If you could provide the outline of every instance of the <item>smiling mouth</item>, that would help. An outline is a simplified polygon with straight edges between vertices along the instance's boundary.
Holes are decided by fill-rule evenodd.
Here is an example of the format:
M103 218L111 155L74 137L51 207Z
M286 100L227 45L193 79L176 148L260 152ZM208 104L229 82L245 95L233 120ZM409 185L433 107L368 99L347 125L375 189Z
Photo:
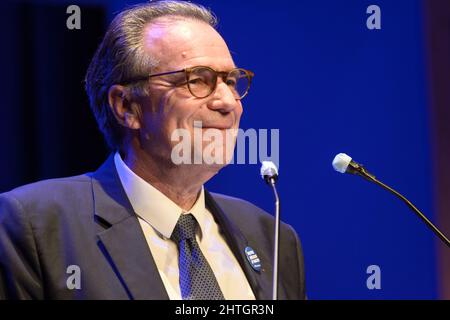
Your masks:
M199 121L194 121L193 127L195 128L208 129L214 129L223 130L232 129L234 124L235 123L221 123L207 124L209 123L204 124L203 122Z

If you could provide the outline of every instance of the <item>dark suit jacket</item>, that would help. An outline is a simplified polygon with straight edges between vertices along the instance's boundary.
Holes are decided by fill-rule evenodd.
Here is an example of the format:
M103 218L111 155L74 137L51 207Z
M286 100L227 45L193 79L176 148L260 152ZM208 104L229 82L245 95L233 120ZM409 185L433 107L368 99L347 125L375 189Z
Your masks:
M111 156L97 172L73 177L43 181L21 187L0 195L0 298L15 299L169 299L136 216L122 187ZM218 223L225 238L240 264L257 299L271 299L272 259L274 220L272 216L248 202L238 199L206 192L206 204ZM303 257L300 242L294 230L288 225L282 223L280 247L280 278L279 299L305 299L305 287ZM253 270L243 250L248 246L252 247L261 260L262 268L260 272ZM67 268L72 265L80 266L81 289L69 289L66 282L75 272Z

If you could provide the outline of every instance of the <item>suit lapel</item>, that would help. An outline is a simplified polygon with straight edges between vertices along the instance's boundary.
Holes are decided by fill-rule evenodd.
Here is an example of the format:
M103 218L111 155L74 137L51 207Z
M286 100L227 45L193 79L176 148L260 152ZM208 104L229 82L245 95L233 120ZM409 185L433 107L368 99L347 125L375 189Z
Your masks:
M231 222L221 208L213 198L209 192L205 190L205 195L206 205L216 219L222 233L244 272L255 295L255 298L259 300L270 300L272 291L271 277L272 273L272 267L269 259L262 252L256 252L263 263L262 265L263 269L259 272L256 272L250 265L245 254L245 249L248 245L248 241L235 224Z
M146 240L135 214L122 186L116 171L112 154L100 169L92 174L92 189L95 208L95 219L103 226L98 234L99 246L127 293L130 299L169 299L155 262L148 247ZM206 205L216 220L222 233L244 272L257 300L270 300L272 289L271 281L272 267L269 258L262 252L256 252L263 263L261 272L254 271L247 260L244 249L248 246L248 241L234 223L230 221L224 212L209 193L205 189L205 197Z
M101 168L92 175L92 186L95 209L95 218L105 227L97 234L100 248L127 292L131 299L169 299L142 230L130 203L122 187L114 165L113 155L111 155Z

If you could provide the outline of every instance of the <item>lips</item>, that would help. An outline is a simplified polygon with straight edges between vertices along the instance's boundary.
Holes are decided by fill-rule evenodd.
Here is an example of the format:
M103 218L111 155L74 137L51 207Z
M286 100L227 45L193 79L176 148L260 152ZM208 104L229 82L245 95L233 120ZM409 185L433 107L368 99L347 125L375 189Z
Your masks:
M201 128L206 129L212 129L225 130L232 129L233 126L231 125L206 125Z
M194 128L211 129L217 129L221 130L232 129L234 124L234 121L228 120L230 121L222 121L224 120L216 122L211 122L195 121L194 124Z

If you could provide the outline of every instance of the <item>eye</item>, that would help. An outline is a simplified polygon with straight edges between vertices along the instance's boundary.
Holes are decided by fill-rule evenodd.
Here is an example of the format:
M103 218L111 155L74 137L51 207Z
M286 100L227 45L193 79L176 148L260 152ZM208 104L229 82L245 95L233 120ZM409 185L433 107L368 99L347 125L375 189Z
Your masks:
M235 78L227 78L226 80L226 84L231 87L236 87L237 81L237 79Z
M197 77L199 78L193 78L189 79L189 84L196 85L198 85L205 84L205 80L203 78Z

